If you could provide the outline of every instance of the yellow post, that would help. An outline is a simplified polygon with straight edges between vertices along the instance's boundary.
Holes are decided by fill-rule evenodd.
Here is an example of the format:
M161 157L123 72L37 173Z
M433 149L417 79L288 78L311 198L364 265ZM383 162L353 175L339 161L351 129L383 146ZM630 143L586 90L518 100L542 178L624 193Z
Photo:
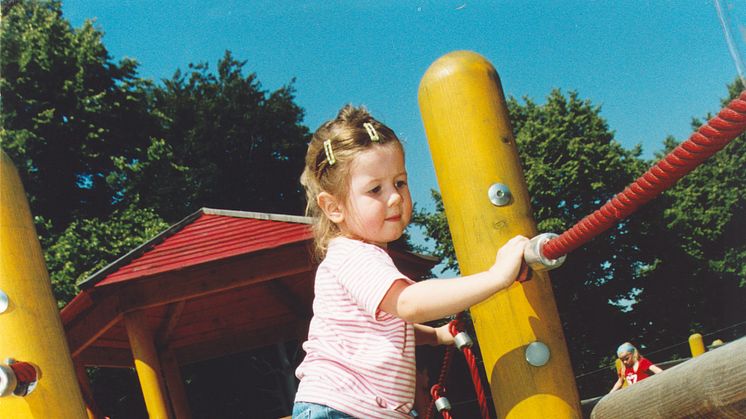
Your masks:
M96 405L92 390L85 366L81 364L75 364L74 366L83 397L86 408L86 412L89 419L97 419L104 415L98 414L99 410Z
M168 347L162 349L161 358L161 364L163 368L167 390L173 409L174 416L179 419L191 419L192 417L187 395L179 365L172 350Z
M528 194L518 156L498 75L493 66L477 53L458 51L446 55L434 62L423 77L419 90L419 103L461 272L469 274L485 270L492 265L498 248L517 233L531 238L537 234L531 213ZM581 418L581 413L578 394L550 282L547 273L534 273L532 280L517 285L470 309L478 336L485 367L498 417L523 418ZM532 366L527 361L526 352L528 345L536 341L546 344L550 351L549 362L542 366ZM513 197L507 206L494 206L488 198L488 189L495 183L505 185Z
M705 349L702 335L698 333L693 333L688 339L692 356L692 357L696 357L705 353Z
M622 362L621 360L617 358L615 362L615 365L617 373L617 377L621 376ZM628 385L626 380L623 379L622 382L622 388L626 387Z
M40 369L40 377L36 388L25 397L9 396L0 398L0 416L10 418L87 418L86 411L76 377L45 263L24 190L17 171L7 154L0 150L0 290L7 296L8 308L0 314L0 363L4 363L9 358L34 364Z
M124 314L125 324L131 347L137 373L150 419L168 418L168 406L162 372L158 354L153 339L153 335L148 325L144 312L140 311L135 311Z

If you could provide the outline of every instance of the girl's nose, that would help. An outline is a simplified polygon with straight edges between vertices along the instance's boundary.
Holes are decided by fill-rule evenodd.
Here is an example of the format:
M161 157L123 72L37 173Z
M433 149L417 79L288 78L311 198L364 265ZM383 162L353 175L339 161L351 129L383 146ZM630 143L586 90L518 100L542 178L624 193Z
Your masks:
M401 203L402 199L401 195L397 192L394 192L390 195L389 200L389 206L397 205L397 204Z

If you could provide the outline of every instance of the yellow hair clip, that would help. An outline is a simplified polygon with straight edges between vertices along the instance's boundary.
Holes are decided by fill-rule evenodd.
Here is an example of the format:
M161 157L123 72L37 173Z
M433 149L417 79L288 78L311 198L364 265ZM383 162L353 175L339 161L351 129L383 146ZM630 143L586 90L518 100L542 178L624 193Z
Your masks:
M334 156L331 143L331 140L324 140L323 145L326 156L327 161L330 166L334 165L336 162L335 156Z
M380 138L375 128L371 123L367 122L363 124L363 126L366 130L371 140L371 141L376 142L380 141Z

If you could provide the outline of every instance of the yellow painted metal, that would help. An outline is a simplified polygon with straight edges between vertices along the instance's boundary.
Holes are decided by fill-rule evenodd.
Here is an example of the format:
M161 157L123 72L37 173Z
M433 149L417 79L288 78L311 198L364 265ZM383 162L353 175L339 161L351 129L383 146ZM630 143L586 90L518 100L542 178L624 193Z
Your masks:
M11 396L0 398L0 416L4 418L87 418L86 410L76 378L75 372L39 242L21 180L11 160L4 152L0 150L0 288L9 298L9 308L0 315L0 362L4 363L7 358L28 362L37 366L40 371L40 378L36 388L25 397Z
M135 311L124 314L124 318L128 336L131 347L136 370L146 406L150 419L164 419L169 417L168 410L168 401L166 397L162 371L157 350L153 340L153 334L148 325L147 320L143 311Z
M702 335L698 333L693 333L688 339L692 356L692 357L696 357L706 352L703 339Z
M498 248L517 233L530 237L536 236L536 229L498 74L488 61L474 52L458 51L443 56L432 64L422 79L419 90L419 103L460 268L465 275L488 269L493 262ZM548 274L535 272L531 281L518 284L473 307L471 311L498 417L523 418L581 418L578 394ZM537 339L549 346L551 353L550 361L540 368L526 363L525 352L526 346ZM513 198L507 206L496 207L488 200L488 189L494 182L508 186Z

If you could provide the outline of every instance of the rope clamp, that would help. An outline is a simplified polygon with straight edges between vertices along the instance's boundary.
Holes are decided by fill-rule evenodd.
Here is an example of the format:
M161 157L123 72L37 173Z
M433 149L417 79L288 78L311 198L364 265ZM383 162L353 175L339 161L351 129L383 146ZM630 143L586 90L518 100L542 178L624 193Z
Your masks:
M544 256L542 250L545 243L559 236L553 233L543 233L529 240L529 242L524 251L524 258L528 266L535 272L546 271L555 269L561 266L564 262L566 258L566 254L557 259L550 259Z
M436 408L439 412L446 410L450 411L452 407L448 398L442 396L437 399L436 399L434 403Z
M457 348L461 351L465 348L469 348L473 346L473 341L468 333L462 331L454 336L454 343Z
M5 364L0 363L0 397L5 397L10 395L21 396L25 396L32 392L36 387L40 375L37 367L31 363L23 362L17 362L9 358Z

